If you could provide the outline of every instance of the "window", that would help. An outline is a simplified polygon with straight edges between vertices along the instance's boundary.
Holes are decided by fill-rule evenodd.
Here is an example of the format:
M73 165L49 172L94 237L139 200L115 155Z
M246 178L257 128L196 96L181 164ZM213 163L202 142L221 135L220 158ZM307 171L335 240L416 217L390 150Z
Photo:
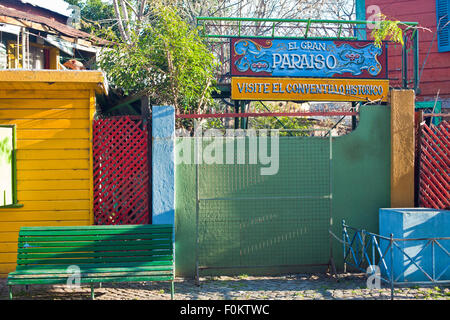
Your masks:
M59 51L55 48L34 43L30 43L28 50L26 54L26 65L31 69L56 69L57 64ZM23 68L23 57L22 46L21 44L17 45L17 43L13 41L8 41L8 68L12 69L19 68Z
M29 61L31 69L49 69L49 66L46 66L45 63L46 60L45 53L46 52L44 48L39 46L33 45L31 45L29 49Z
M17 44L12 41L8 41L8 68L11 69L22 68L22 59L23 61L22 52L22 46Z
M0 125L0 208L5 207L10 207L21 206L17 204L16 187L16 177L15 154L15 126L11 125Z
M450 51L450 22L449 24L450 18L450 0L436 0L436 8L438 35L437 34L438 40L438 52L446 52Z

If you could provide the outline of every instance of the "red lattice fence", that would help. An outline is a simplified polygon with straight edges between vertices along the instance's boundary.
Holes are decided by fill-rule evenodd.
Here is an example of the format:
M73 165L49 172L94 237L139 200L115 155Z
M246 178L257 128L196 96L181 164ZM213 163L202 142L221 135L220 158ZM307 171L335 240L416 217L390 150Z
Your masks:
M448 121L442 121L439 126L430 125L430 127L425 124L421 127L420 147L419 206L423 207L439 209L450 209L450 179L449 175L450 163L450 157L449 153L450 143L450 126Z
M94 120L93 127L94 189L94 214L95 224L102 225L145 224L151 223L150 200L150 158L148 144L148 122L139 117L123 116Z

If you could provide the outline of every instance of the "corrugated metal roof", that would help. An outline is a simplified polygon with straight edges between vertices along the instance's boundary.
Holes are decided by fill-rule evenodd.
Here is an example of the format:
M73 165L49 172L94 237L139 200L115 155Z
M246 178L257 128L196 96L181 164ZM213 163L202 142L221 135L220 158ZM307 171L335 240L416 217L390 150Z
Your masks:
M10 8L8 8L0 4L0 15L11 17L21 20L29 21L42 24L47 26L64 35L74 38L78 38L102 44L107 43L108 42L96 37L91 35L87 33L64 24L42 16L36 15Z

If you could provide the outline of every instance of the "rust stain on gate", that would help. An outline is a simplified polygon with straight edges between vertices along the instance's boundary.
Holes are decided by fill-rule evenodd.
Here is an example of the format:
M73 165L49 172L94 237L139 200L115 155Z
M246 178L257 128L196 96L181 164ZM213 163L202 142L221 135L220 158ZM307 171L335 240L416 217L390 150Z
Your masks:
M150 224L151 220L150 198L151 194L149 185L151 172L149 162L151 158L148 145L149 141L148 132L149 122L140 117L126 116L121 116L94 120L93 129L94 187L94 221L96 225Z

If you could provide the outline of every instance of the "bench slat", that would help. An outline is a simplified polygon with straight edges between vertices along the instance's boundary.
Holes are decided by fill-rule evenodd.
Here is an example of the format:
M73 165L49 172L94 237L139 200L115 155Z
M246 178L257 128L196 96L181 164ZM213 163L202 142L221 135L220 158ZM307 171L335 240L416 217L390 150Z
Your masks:
M101 251L99 252L108 251L120 251L124 252L133 251L143 251L156 252L156 250L171 249L171 246L168 242L167 244L145 245L140 246L138 245L118 245L114 246L98 245L94 246L92 245L88 246L72 247L33 247L19 248L17 253L24 254L42 253L73 252L90 252Z
M131 240L118 241L110 240L106 241L100 240L89 241L55 242L55 240L52 242L19 242L19 250L39 248L43 247L47 248L54 247L83 248L91 246L98 246L102 247L113 246L130 246L130 247L146 245L152 246L155 245L167 245L172 246L172 239L165 239L163 240Z
M163 265L157 265L142 267L114 267L116 268L98 267L93 268L89 267L84 267L80 268L80 273L95 273L118 272L138 272L160 270L169 270L173 272L173 266L169 263ZM17 270L8 274L11 276L23 275L44 274L63 274L67 276L68 272L67 268L63 268L55 269L57 268L45 269L37 269L31 268L24 270Z
M106 241L121 240L146 240L161 239L172 240L172 235L170 234L158 235L160 234L120 234L118 235L94 235L72 236L29 236L19 237L19 243L45 242L69 241L73 242L80 241L91 241L102 240Z
M18 254L18 258L22 261L29 260L31 262L36 259L48 259L71 258L86 258L109 257L122 257L145 256L154 256L171 255L173 251L170 249L160 249L152 251L148 250L130 251L104 252L69 252L45 253L21 254L23 253Z
M165 256L153 256L131 257L111 257L105 258L101 257L97 257L90 259L75 259L77 258L69 259L38 259L31 261L28 259L18 259L16 263L20 265L27 264L69 264L74 265L80 263L96 263L101 262L105 263L112 262L132 262L143 261L141 262L150 261L158 261L164 260L168 261L172 260L172 255L167 255Z
M80 281L82 283L96 283L100 282L104 283L109 282L130 282L153 281L169 281L175 278L172 276L137 276L135 277L101 277L93 278L95 277L87 278L81 278ZM42 279L12 279L8 280L8 285L29 284L64 284L68 281L63 278L46 278Z
M108 230L126 230L143 229L147 230L162 229L173 229L173 226L169 224L158 224L154 225L150 224L139 224L135 225L98 225L76 226L41 226L25 227L21 227L21 230L25 231L58 230L99 230L103 229Z
M140 229L130 230L126 232L121 230L105 230L101 229L99 230L50 230L46 231L44 230L40 231L28 230L23 231L19 231L19 236L23 237L40 236L55 236L62 235L60 236L75 235L109 235L132 234L150 234L148 233L154 234L165 235L167 236L172 234L172 230L168 229L152 230L152 232L148 232L150 231L145 229Z
M166 270L157 270L137 271L115 272L98 272L80 273L80 278L99 277L106 277L139 276L147 276L162 275L169 276L173 274L172 270L168 269ZM54 274L50 273L45 274L18 274L14 275L14 279L28 279L51 278L70 278L74 276L72 274L68 274L56 273Z
M106 263L80 263L76 265L82 269L84 268L110 267L112 268L121 267L127 268L138 267L144 267L160 265L168 265L173 263L173 259L167 260L144 261L136 262L113 262L105 264ZM45 265L17 265L16 271L20 270L35 269L59 269L66 268L70 265L68 264L63 265L59 264L49 264Z

